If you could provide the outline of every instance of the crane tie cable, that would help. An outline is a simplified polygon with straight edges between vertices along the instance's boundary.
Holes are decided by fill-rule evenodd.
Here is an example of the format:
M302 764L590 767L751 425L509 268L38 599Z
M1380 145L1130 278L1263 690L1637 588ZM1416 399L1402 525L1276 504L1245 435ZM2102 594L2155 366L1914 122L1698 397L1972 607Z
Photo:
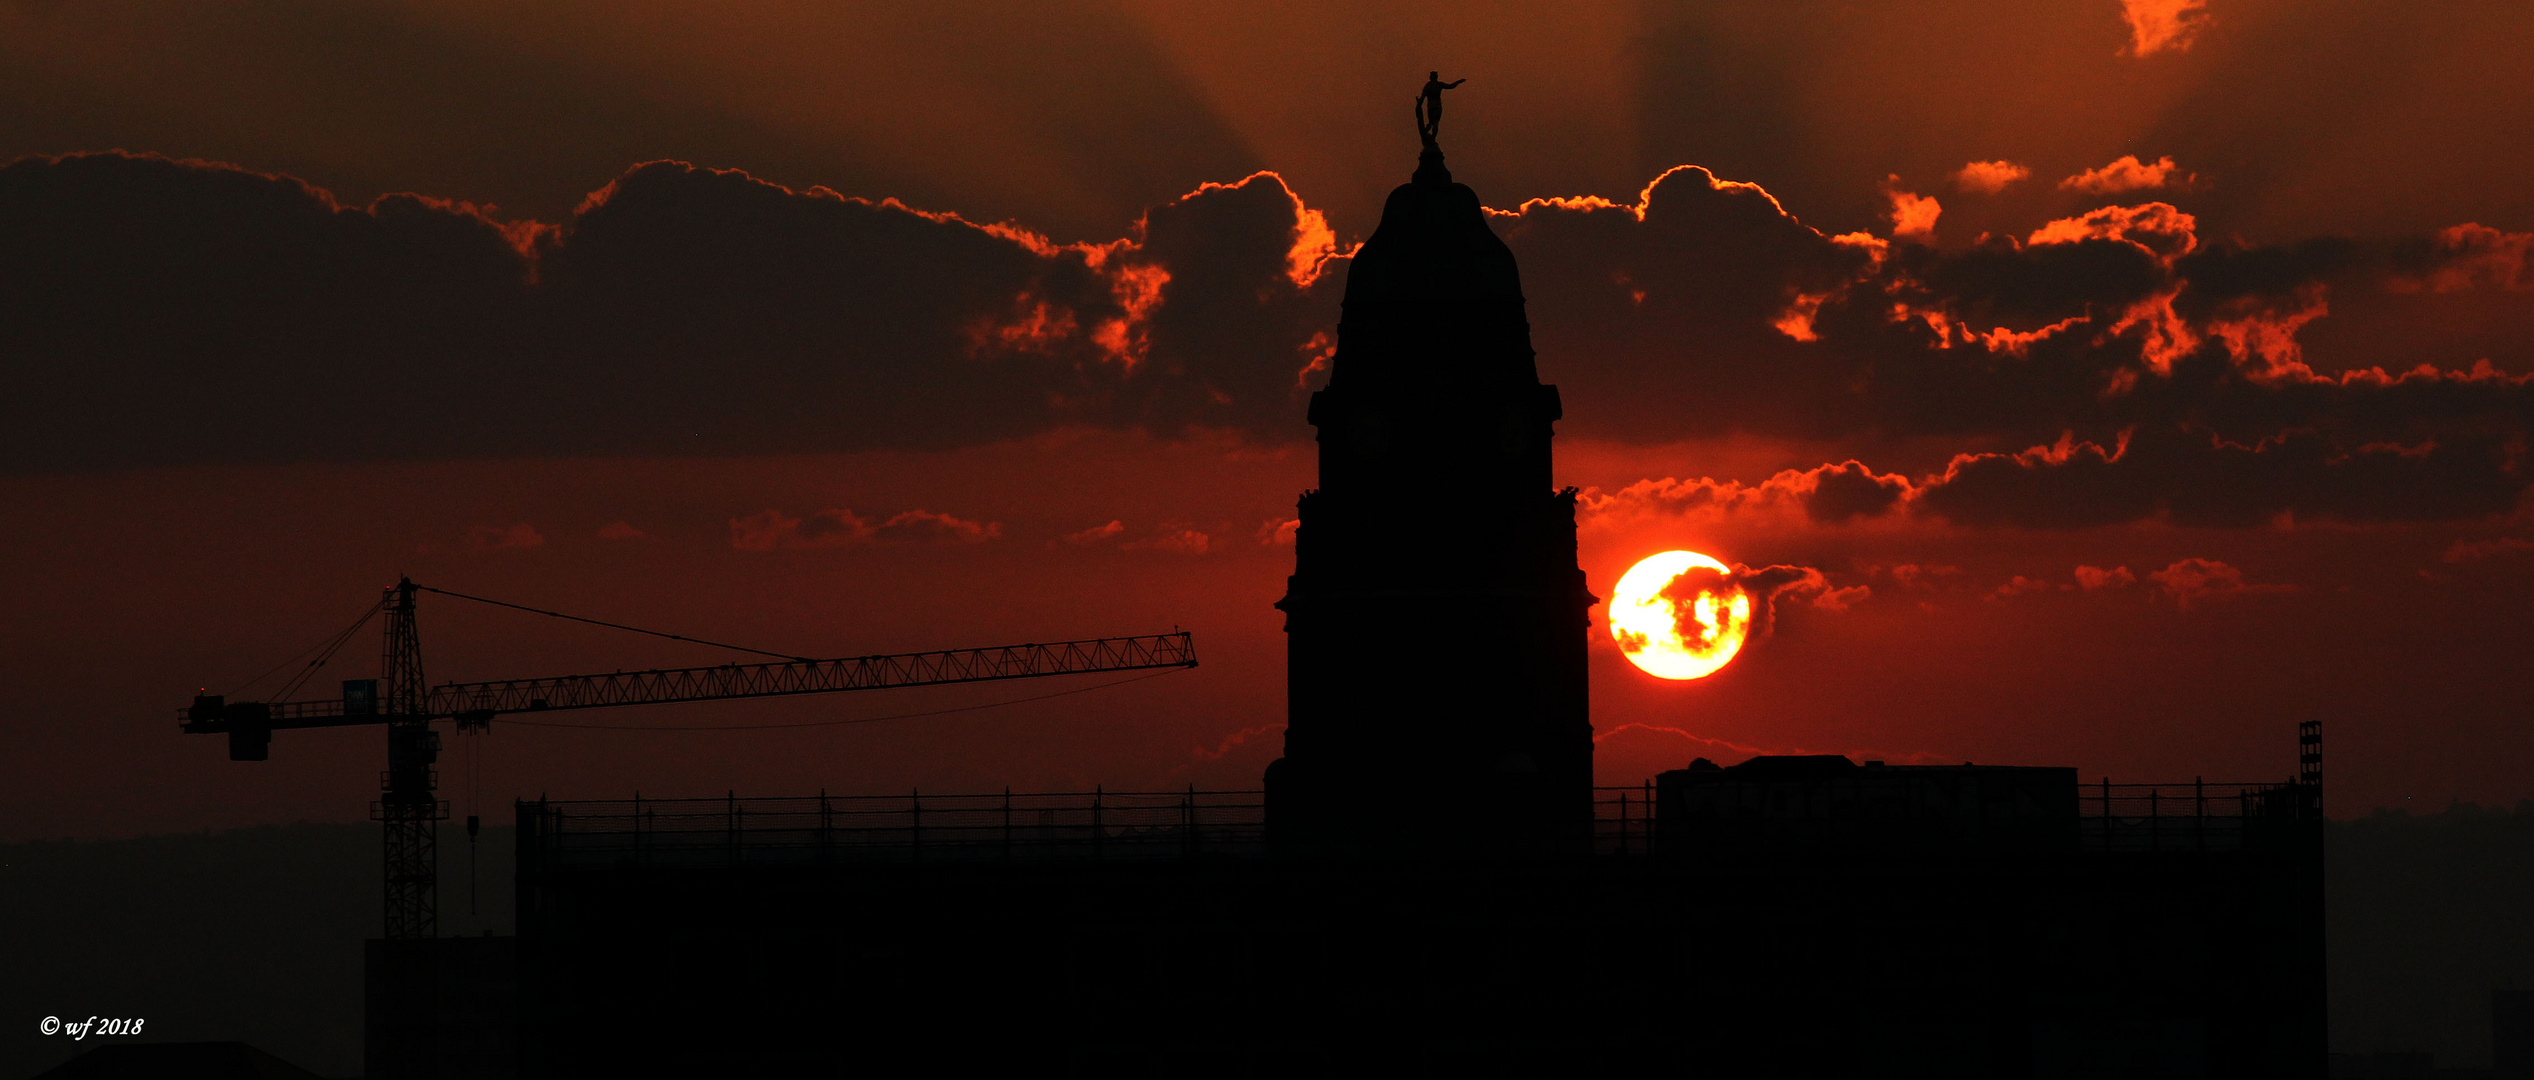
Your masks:
M1182 672L1187 669L1174 667L1104 683L1027 697L941 709L868 717L784 723L738 725L622 725L537 721L505 717L501 722L507 725L517 725L596 730L634 731L740 731L835 726L942 715L986 709L1090 692Z
M812 658L662 632L469 595L418 584L413 587L421 591L573 621L663 638L799 662L815 662Z
M301 686L319 669L325 666L342 646L383 608L383 601L372 603L364 613L348 627L322 642L303 651L239 685L229 696L242 696L247 689L312 653L318 654L290 680L275 693L275 698L287 698Z

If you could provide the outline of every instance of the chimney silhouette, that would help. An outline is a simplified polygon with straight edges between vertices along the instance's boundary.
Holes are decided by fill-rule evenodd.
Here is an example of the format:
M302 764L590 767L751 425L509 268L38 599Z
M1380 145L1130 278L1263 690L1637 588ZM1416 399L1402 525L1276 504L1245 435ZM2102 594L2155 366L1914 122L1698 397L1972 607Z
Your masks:
M1551 435L1562 412L1557 389L1538 380L1515 257L1490 228L1474 191L1452 180L1439 149L1427 146L1412 180L1389 195L1379 226L1351 261L1330 381L1309 402L1320 448L1318 488L1300 497L1295 572L1278 607L1287 614L1289 719L1284 756L1267 769L1270 835L1281 852L1535 855L1589 850L1592 780L1586 643L1592 597L1576 560L1574 489L1552 489Z

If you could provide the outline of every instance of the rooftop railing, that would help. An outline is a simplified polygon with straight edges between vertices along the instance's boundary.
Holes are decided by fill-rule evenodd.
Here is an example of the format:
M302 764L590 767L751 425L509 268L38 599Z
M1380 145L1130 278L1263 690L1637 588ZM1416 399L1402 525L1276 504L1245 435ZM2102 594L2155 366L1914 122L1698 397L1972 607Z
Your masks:
M846 862L1033 862L1261 857L1268 848L1263 790L1201 791L1192 787L1178 791L1010 792L956 795L821 795L812 797L523 801L518 806L528 857L546 869L646 868L811 865ZM2236 850L2265 822L2319 817L2319 785L2233 783L2115 784L2106 781L2078 786L2075 836L2080 851ZM1593 788L1590 849L1596 855L1630 857L1657 851L1655 784Z
M533 833L534 856L544 868L640 867L651 868L817 864L848 861L927 862L1116 860L1254 856L1264 853L1264 792L1189 790L1175 792L1005 793L974 795L819 796L794 798L653 799L519 803L521 824Z
M2187 851L2240 849L2249 836L2270 823L2320 819L2320 785L2294 781L2267 783L2213 783L2195 779L2189 783L2113 783L2106 779L2078 786L2080 846L2093 851Z
M2296 781L2272 782L2111 783L2108 779L2075 786L2073 836L2078 850L2099 852L2239 850L2271 824L2320 818L2320 784ZM1833 802L1829 814L1762 815L1707 819L1717 831L1749 843L1754 835L1795 848L1836 838L1864 844L1899 843L1915 825L1941 834L1952 829L1952 844L2003 821L2030 822L2036 818L1996 819L1958 810L1933 812L1906 803ZM1650 782L1633 788L1604 787L1595 790L1594 851L1607 855L1642 855L1659 847L1655 785Z

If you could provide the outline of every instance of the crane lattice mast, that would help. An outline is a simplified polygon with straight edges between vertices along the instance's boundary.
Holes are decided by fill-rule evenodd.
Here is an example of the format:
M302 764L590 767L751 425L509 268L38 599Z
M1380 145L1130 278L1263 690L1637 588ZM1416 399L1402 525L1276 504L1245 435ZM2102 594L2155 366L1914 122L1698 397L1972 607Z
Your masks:
M231 760L266 760L274 730L377 725L387 728L389 766L371 816L384 824L386 864L385 934L390 941L436 937L436 823L448 816L447 804L436 796L435 764L442 743L434 722L448 720L462 733L482 732L501 714L811 694L1197 666L1189 632L830 659L790 658L777 662L429 685L424 676L416 617L416 593L435 590L403 579L385 591L378 609L386 615L379 680L346 680L339 698L279 702L231 701L220 695L200 695L178 718L185 733L228 735Z

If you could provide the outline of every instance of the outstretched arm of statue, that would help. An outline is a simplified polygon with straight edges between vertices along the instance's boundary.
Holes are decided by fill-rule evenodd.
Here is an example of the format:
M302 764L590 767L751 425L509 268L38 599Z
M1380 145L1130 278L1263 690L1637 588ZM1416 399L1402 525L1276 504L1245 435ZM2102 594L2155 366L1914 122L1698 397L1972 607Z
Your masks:
M1466 82L1466 78L1460 80L1456 80L1451 82L1442 84L1444 89L1456 88Z

